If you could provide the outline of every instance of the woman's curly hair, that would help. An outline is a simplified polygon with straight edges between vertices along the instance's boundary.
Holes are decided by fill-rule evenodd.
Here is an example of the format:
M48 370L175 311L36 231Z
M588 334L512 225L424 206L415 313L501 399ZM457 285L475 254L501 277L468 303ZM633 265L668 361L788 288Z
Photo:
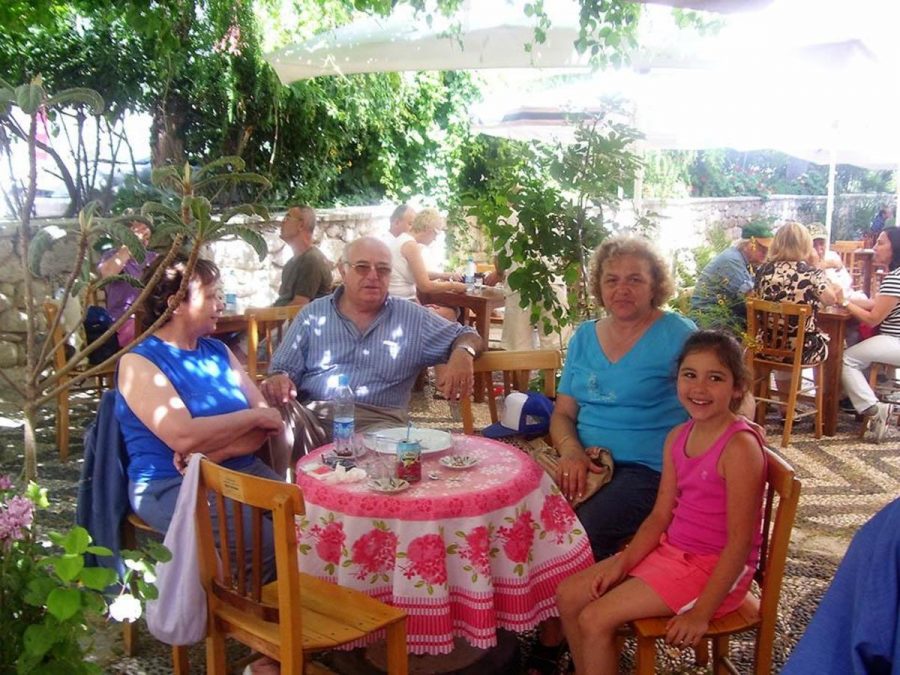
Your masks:
M144 300L144 323L147 327L161 317L168 307L169 299L177 293L182 281L188 260L187 256L179 254L168 265L149 296ZM219 280L220 272L216 264L209 260L198 258L195 264L192 275L199 278L204 285L209 285ZM142 280L145 284L149 282L156 270L163 264L165 256L160 255L152 265L145 270ZM185 300L189 299L186 294Z
M608 237L596 249L592 257L589 278L589 285L592 295L599 306L603 307L601 288L601 279L603 271L603 264L609 259L628 255L643 259L648 262L651 274L653 289L651 303L654 308L659 308L672 297L674 290L674 284L669 271L669 266L663 258L651 245L646 239L636 236L623 236Z

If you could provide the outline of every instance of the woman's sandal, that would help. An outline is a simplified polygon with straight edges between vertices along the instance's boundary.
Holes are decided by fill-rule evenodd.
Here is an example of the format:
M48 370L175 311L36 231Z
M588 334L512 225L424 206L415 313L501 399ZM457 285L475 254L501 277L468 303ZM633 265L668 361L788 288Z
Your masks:
M565 643L553 646L541 644L540 642L536 642L525 664L524 672L529 675L557 675L559 667L559 658L566 648Z

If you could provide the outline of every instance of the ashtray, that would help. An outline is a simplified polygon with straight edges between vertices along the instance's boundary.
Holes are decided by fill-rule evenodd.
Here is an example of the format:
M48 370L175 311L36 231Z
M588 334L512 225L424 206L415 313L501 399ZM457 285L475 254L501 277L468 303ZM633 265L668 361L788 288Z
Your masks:
M441 465L447 468L460 470L463 469L467 469L478 463L479 459L476 457L469 455L453 455L441 457L439 461Z
M367 486L372 490L383 493L395 493L403 491L410 487L410 483L404 479L392 478L380 478L376 479L371 479L367 482Z

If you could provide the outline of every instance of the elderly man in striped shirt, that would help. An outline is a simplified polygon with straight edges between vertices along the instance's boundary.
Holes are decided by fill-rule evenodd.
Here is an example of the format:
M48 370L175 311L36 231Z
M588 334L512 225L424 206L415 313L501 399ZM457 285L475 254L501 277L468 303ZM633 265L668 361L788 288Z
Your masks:
M343 285L332 294L310 302L295 318L272 359L269 376L260 387L270 405L285 407L295 434L291 439L293 459L314 447L330 440L332 423L331 402L340 374L347 375L356 400L356 427L358 431L377 424L406 424L411 389L418 374L424 367L446 363L437 386L448 399L470 395L473 383L473 360L482 351L482 340L473 329L445 320L416 303L387 296L391 269L391 253L383 242L371 237L364 237L347 244L339 264Z

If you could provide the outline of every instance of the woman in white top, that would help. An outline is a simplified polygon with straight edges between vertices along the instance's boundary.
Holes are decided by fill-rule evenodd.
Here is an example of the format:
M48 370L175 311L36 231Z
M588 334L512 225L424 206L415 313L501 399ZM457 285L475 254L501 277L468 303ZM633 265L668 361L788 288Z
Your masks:
M452 280L452 275L443 273L429 272L426 268L421 248L430 245L444 228L445 220L436 209L423 209L413 220L409 233L403 233L395 237L390 237L388 243L392 256L392 271L388 294L416 302L417 291L426 292L446 291L463 293L466 289L465 284ZM456 321L456 308L430 305L433 310L441 316L452 321Z
M865 372L874 361L900 367L900 227L885 227L878 236L874 248L874 264L886 266L890 271L885 276L874 299L847 299L840 293L837 300L855 318L867 326L879 326L879 334L858 343L843 352L842 384L856 411L874 422L873 431L876 442L880 442L885 434L892 406L880 401L870 386Z

